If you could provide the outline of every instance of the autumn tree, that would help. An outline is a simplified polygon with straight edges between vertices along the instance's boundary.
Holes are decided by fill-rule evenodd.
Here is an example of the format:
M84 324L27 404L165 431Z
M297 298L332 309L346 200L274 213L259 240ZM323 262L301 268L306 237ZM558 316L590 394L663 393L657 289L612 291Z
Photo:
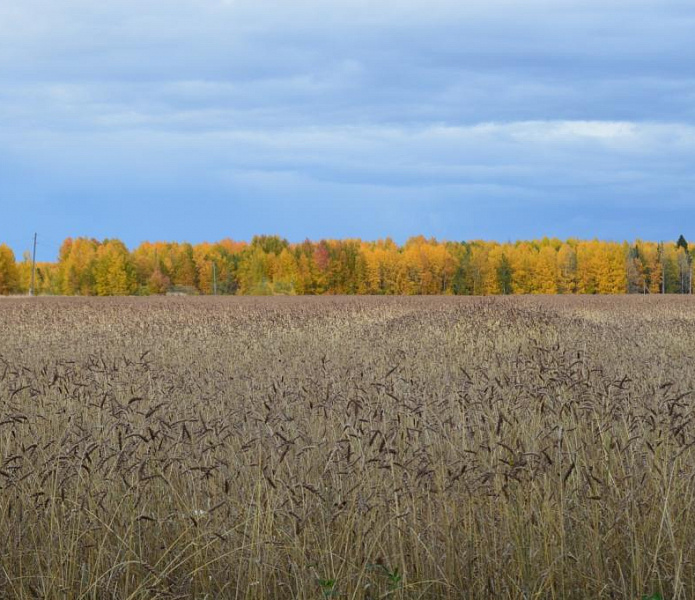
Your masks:
M564 294L572 294L577 292L577 256L576 249L573 242L568 241L567 243L563 243L557 252L558 282L558 292Z
M287 240L276 235L261 235L257 236L254 236L250 246L259 248L266 254L272 254L279 256L282 251L289 246L289 242Z
M464 241L459 243L449 243L449 251L455 262L455 268L452 280L452 292L457 295L468 295L473 293L473 283L471 277L471 263L470 265L471 255L470 246Z
M360 250L360 241L348 239L346 240L331 240L329 243L329 248L331 259L329 265L329 270L327 276L327 292L333 294L355 294L360 284L357 280L358 266L358 257Z
M534 293L547 294L558 294L558 271L557 252L551 245L545 244L539 250L537 256L534 275L535 280Z
M322 293L325 280L321 280L318 267L314 258L316 254L316 246L308 239L294 247L294 254L297 266L296 283L296 293L299 295L312 295Z
M369 244L362 244L360 251L364 258L362 289L368 294L393 294L398 293L398 284L401 260L398 248L394 241L388 238Z
M331 253L328 244L325 240L322 240L315 246L312 257L312 261L316 268L314 272L314 281L317 293L321 293L325 292L328 285L328 276L330 268L331 258Z
M661 258L660 245L652 243L646 243L639 241L635 244L639 250L639 257L641 261L645 279L645 285L648 293L656 294L661 293L663 272Z
M480 241L471 242L470 249L470 257L468 265L469 269L471 285L471 291L473 295L487 295L496 293L497 287L497 281L495 268L490 258L491 245Z
M198 275L194 258L193 248L190 243L174 244L172 250L172 267L170 276L173 285L195 291L198 285Z
M137 284L135 270L128 250L121 240L105 240L97 249L94 264L94 281L96 294L100 296L131 295L137 290Z
M456 264L445 245L439 244L434 240L420 242L414 245L417 258L417 268L419 272L419 285L418 294L442 294L450 292L450 286L455 272Z
M512 271L512 289L514 294L530 294L535 291L536 281L536 272L537 252L530 242L521 242L510 249L510 260Z
M271 283L272 274L271 261L269 255L265 252L261 246L252 244L243 251L238 271L239 285L239 294L262 295L268 295L272 294L272 288Z
M171 281L167 275L162 270L159 266L156 266L146 281L146 286L147 294L159 295L166 294L171 285Z
M0 295L6 295L18 291L19 281L19 272L17 268L14 252L4 243L0 245Z
M34 279L34 291L35 295L56 295L61 293L61 283L59 279L59 264L45 261L38 261L35 266ZM31 287L33 262L31 252L27 250L23 254L23 260L17 264L19 279L17 291L20 293L28 293Z
M297 293L297 286L299 275L299 271L296 259L293 253L286 246L274 260L274 264L272 282L273 294L293 295Z
M68 295L92 295L96 294L95 283L95 266L97 251L100 244L96 240L82 237L74 239L67 238L62 245L59 252L59 273L61 284L61 293Z
M645 267L640 251L639 246L636 244L628 248L626 262L626 267L627 293L646 293L647 287L647 281Z
M627 277L625 267L625 253L621 244L601 242L598 247L598 253L596 257L597 267L597 292L601 294L620 294L627 292Z
M497 265L496 271L497 273L497 283L501 294L506 295L512 293L512 286L513 272L511 263L505 253L503 253Z
M255 236L250 244L227 239L213 243L144 242L131 253L117 240L98 241L86 238L66 239L61 247L57 263L37 265L37 289L47 293L84 294L163 293L175 287L206 294L213 293L216 280L218 293L261 294L534 294L579 293L588 294L651 293L690 293L693 259L688 244L682 235L675 244L659 244L637 240L634 244L587 240L546 238L502 244L487 241L443 242L419 236L411 238L401 247L389 238L369 243L357 239L309 241L293 244L278 236ZM31 271L29 257L15 267L19 275L14 290L27 290Z
M131 253L131 263L134 269L138 287L137 293L142 295L157 294L164 294L169 289L171 282L169 275L169 270L165 267L165 263L171 264L171 260L168 260L169 246L166 242L150 242L144 241Z
M679 263L679 254L683 250L672 243L659 244L659 256L662 272L662 293L673 294L681 292L681 281Z
M238 288L237 272L240 259L240 255L246 244L233 241L229 238L213 244L204 242L193 247L194 262L197 270L197 282L198 290L203 294L212 294L215 290L215 285L218 294L226 294L235 293Z

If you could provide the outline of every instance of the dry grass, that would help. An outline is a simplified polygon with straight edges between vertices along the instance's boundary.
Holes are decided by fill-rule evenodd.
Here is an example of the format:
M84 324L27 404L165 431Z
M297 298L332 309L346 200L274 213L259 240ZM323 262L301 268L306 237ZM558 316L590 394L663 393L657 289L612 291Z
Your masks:
M695 305L690 298L557 298L439 298L187 299L14 299L0 304L0 597L61 599L220 598L279 599L376 598L636 598L657 592L670 599L695 597L695 400Z

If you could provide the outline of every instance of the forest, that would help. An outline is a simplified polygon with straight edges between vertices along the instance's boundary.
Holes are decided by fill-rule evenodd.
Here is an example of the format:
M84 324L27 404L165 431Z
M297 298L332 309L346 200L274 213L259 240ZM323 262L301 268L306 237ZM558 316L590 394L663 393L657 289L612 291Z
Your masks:
M73 295L96 296L177 294L232 295L318 295L322 294L397 295L445 295L691 293L694 251L682 235L677 242L658 243L638 240L633 243L591 240L544 238L539 240L504 243L485 241L453 242L414 237L401 246L389 238L371 242L355 239L290 242L278 236L256 236L249 242L226 239L213 243L143 242L132 251L119 239L66 238L60 248L57 262L37 262L33 290L36 295ZM9 245L0 243L0 295L28 294L32 285L32 256L28 252L18 261Z

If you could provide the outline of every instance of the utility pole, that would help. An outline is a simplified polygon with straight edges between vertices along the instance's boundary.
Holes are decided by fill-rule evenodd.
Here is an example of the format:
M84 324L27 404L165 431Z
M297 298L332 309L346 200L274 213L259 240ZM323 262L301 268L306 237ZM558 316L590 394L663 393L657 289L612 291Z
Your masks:
M217 279L216 268L216 264L213 260L213 295L217 295Z
M35 281L36 259L36 253L37 235L35 232L33 242L32 265L31 279L30 290L30 296L35 296Z
M662 292L662 296L666 291L666 270L665 257L663 247L663 242L661 242L659 246L660 246L661 261L662 271L662 280L661 284Z

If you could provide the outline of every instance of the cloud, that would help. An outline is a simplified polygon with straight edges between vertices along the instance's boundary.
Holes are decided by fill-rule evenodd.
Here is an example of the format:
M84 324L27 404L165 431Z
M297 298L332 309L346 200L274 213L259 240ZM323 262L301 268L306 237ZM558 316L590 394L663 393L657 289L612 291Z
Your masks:
M273 181L281 174L299 175L307 181L328 182L349 187L367 185L394 188L467 188L471 185L536 189L573 186L602 186L604 190L631 185L689 184L691 177L688 163L695 155L695 127L685 124L585 121L529 121L505 123L490 122L467 126L345 126L268 129L210 128L179 129L177 117L172 117L171 129L162 126L162 121L124 115L125 126L114 121L100 131L36 132L13 143L15 161L39 164L45 172L59 172L69 179L92 174L96 177L116 173L136 179L157 181L173 173L176 182L185 177L202 185L225 185L231 172L247 182Z
M695 160L695 47L691 39L695 21L693 2L669 0L469 0L387 0L377 3L366 0L210 0L94 2L90 0L26 0L0 3L0 203L12 204L8 227L25 227L27 211L52 207L48 225L61 237L58 204L74 222L87 205L91 222L118 223L130 232L146 230L118 216L149 205L165 235L210 226L209 220L177 219L188 198L226 215L231 197L244 208L244 232L267 221L299 233L319 213L315 233L373 235L380 223L382 235L404 236L419 225L452 238L456 223L474 214L474 226L500 239L545 229L551 234L571 222L590 234L591 222L624 236L637 229L636 215L618 225L627 205L649 216L649 227L667 229L671 219L657 212L680 211L694 218L691 166ZM350 213L378 204L378 218L364 219Z

